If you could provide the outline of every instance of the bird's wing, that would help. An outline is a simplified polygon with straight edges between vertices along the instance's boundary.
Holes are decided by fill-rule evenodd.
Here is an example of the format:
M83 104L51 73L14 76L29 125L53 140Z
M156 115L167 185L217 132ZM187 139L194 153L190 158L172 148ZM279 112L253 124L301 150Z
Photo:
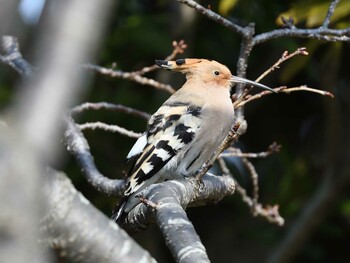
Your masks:
M128 154L126 158L128 162L131 159L135 158L140 155L147 144L147 133L144 133L136 142L133 146L129 153Z
M124 194L127 196L139 190L145 183L149 179L162 169L173 157L180 153L182 149L190 143L194 138L201 124L200 116L201 112L201 108L184 102L178 102L174 103L166 103L153 115L149 121L147 130L142 137L140 137L131 150L128 157L137 157L135 163L130 172L131 176L127 189Z

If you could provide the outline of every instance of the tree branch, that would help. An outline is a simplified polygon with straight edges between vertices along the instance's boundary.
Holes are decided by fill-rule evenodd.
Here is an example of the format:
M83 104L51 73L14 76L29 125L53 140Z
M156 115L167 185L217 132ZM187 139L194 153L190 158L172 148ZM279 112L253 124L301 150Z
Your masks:
M43 167L48 160L57 159L57 150L56 140L59 129L57 125L66 109L67 105L75 99L82 85L82 76L78 74L72 74L78 64L87 58L91 59L103 32L103 22L107 19L111 1L99 2L88 0L83 3L76 1L65 1L57 3L54 16L48 16L37 50L39 55L38 64L42 74L35 76L25 83L25 87L12 101L11 108L7 108L9 131L1 130L0 142L2 151L7 154L2 154L0 158L1 165L0 204L4 211L0 215L1 248L0 262L50 262L42 248L38 246L39 235L38 222L46 205L46 201L41 192L44 180L41 174ZM9 52L5 52L6 56L1 56L1 61L6 63L15 69L21 74L31 75L31 69L22 59L17 45L12 45L16 40L2 37L3 48L9 48ZM73 26L76 34L70 34ZM9 53L14 54L8 58ZM12 206L10 210L4 209Z
M149 114L135 109L133 108L118 104L106 103L108 102L92 103L88 102L77 106L70 110L70 114L81 113L87 110L99 110L103 109L123 112L124 113L142 118L148 120L150 116ZM100 122L94 122L92 123L77 124L80 130L89 129L101 129L105 131L112 132L116 132L128 137L135 138L139 138L141 135L141 133L136 133L130 130L124 128L117 125L112 125Z
M252 45L254 46L271 40L283 37L294 37L312 39L316 39L329 42L350 42L350 28L344 29L326 29L321 27L314 29L307 29L291 28L293 29L286 28L282 29L278 29L268 32L259 34L254 37Z
M192 0L175 0L181 3L185 4L190 7L195 9L198 12L210 19L239 34L243 36L249 35L250 34L249 30L234 23L214 12L209 9L206 8L196 2Z
M335 173L329 168L320 186L304 207L299 217L291 227L286 237L276 247L267 262L271 263L288 262L292 262L294 257L295 257L310 235L319 225L326 216L330 210L329 209L336 200L339 195L350 182L350 171L348 166L347 169L336 169L340 172ZM334 176L338 177L335 180Z
M2 36L1 39L1 52L5 54L4 55L0 55L0 58L1 62L8 65L18 72L21 75L27 77L31 77L33 73L33 69L31 65L24 59L23 58L20 52L19 46L17 38L10 36Z
M109 195L113 195L122 196L123 192L125 188L125 180L117 180L110 179L101 174L98 170L94 162L93 156L91 155L88 143L80 130L71 118L67 117L66 120L66 130L64 134L65 141L67 148L75 158L78 164L81 168L84 176L87 181L97 190L105 194Z
M264 207L259 203L254 200L250 197L247 194L246 190L235 180L235 184L237 192L241 195L242 199L242 201L248 205L249 208L250 206L251 211L254 216L260 216L266 219L268 222L277 224L279 226L283 226L284 224L284 218L280 216L279 212L279 208L277 204L273 206L268 205ZM223 172L224 173L233 177L232 173L231 173L222 157L218 157L218 163L220 168Z
M173 180L154 185L150 187L142 195L142 199L148 200L138 205L132 210L128 214L121 223L124 228L130 233L134 233L143 230L153 223L157 223L173 256L177 262L209 262L205 249L200 240L192 224L187 217L184 208L218 202L225 196L232 195L235 189L235 185L233 179L227 176L216 176L207 174L202 178L202 182L198 182L195 178L190 178L179 180Z
M180 40L179 42L177 41L173 41L172 46L173 46L173 50L171 54L164 59L165 60L172 60L179 54L185 53L184 52L187 47L187 45L184 40ZM149 72L159 69L159 66L155 64L154 65L142 68L142 69L137 71L131 72L134 74L142 75Z
M129 130L126 129L117 125L105 124L107 123L99 122L87 122L89 123L79 124L78 125L79 129L82 130L90 129L92 130L99 129L110 132L114 133L118 133L131 138L138 138L143 134L141 133L137 133L133 131Z
M216 160L217 160L218 156L234 142L238 140L240 133L238 133L240 127L240 123L236 123L225 139L220 145L213 155L202 167L200 171L199 170L196 176L197 180L201 180L202 178L213 165Z
M118 78L130 80L139 83L139 84L151 86L158 89L166 91L172 94L176 91L170 86L171 85L161 83L152 79L147 78L134 73L119 71L121 70L116 70L102 67L97 65L90 64L86 64L81 67L85 69L97 72L101 74L115 78L117 77Z
M339 0L333 0L331 3L327 12L327 14L322 25L322 28L328 28L328 27L330 23L331 18L335 10L335 9L339 2Z
M116 104L105 102L98 102L96 103L86 102L71 109L70 112L72 114L81 113L87 110L101 110L101 109L121 112L134 116L142 118L147 120L149 119L151 115L145 112L137 110L133 108L118 104Z
M264 158L272 154L280 151L281 145L279 145L275 142L273 142L268 148L266 151L258 153L242 153L240 149L232 147L229 148L224 152L219 155L219 157L230 157L257 158Z
M288 94L294 92L305 91L319 94L323 96L327 96L333 98L334 98L334 96L331 92L315 89L302 85L303 86L289 88L284 86L276 88L274 88L275 91L279 93L284 93ZM254 100L260 99L260 98L264 96L273 94L272 92L268 91L263 91L259 93L251 96L247 96L245 100L240 101L239 103L235 104L235 107L240 107Z
M41 221L41 230L47 237L40 241L49 245L59 252L59 256L70 262L92 263L99 262L109 263L116 262L156 262L147 251L142 248L131 238L116 224L110 220L97 209L79 192L74 187L71 182L64 174L48 169L46 172L46 179L48 183L45 188L45 196L48 201L49 209Z
M255 32L255 25L251 22L247 28L249 33L250 34L246 34L243 38L240 47L240 51L238 60L237 65L237 75L240 77L246 77L246 71L248 63L248 60L253 47L252 42L252 38ZM244 111L243 107L235 110L235 114L236 122L239 122L243 128L242 133L245 133L247 125L246 126L246 121L244 118ZM235 95L238 99L244 95L244 89L245 85L243 84L236 84L236 95Z
M233 194L235 189L235 184L232 178L227 176L218 176L208 173L202 177L202 183L193 177L179 180L172 180L153 185L142 193L142 197L156 204L164 203L166 199L164 196L178 194L178 199L176 202L180 204L184 208L204 205L208 203L216 203L224 197ZM156 212L144 204L140 204L132 210L129 213L122 223L123 226L127 231L132 233L142 231L154 222L154 216ZM150 218L144 216L147 214L151 215Z
M269 74L276 69L278 69L281 64L286 61L292 58L297 55L300 55L307 56L308 54L305 47L300 47L302 48L299 48L295 51L289 54L289 52L287 51L283 52L283 53L280 59L273 65L256 79L255 82L259 82L265 77Z

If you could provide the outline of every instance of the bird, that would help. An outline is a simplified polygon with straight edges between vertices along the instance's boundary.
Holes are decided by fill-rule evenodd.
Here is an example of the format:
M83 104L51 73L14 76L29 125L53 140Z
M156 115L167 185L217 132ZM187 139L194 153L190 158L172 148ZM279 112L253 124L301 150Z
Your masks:
M112 213L112 220L117 222L137 205L140 201L139 194L150 185L167 180L184 178L195 175L205 162L209 160L228 134L234 123L234 110L230 94L231 88L235 83L251 84L274 92L274 90L262 84L232 75L229 69L224 65L214 60L191 58L186 58L173 61L161 60L156 60L155 63L162 68L185 74L186 78L184 85L168 98L156 112L150 117L146 131L138 139L127 156L126 160L133 160L133 164L129 172L129 179L123 196Z

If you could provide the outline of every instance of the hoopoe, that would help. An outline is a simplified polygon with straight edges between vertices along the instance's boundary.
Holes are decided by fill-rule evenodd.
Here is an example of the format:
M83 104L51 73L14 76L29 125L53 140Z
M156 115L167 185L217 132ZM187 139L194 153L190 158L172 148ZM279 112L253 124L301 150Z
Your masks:
M233 76L227 67L213 60L201 59L180 59L173 61L156 60L156 64L163 68L184 73L187 80L185 84L167 100L163 104L149 119L147 129L134 145L127 156L127 160L133 159L134 163L130 171L130 177L123 197L113 212L112 219L116 222L123 213L127 213L140 202L137 195L148 186L169 179L176 179L194 175L211 157L228 134L234 122L234 110L230 95L231 86L235 83L243 83L250 84L273 91L267 86L242 78Z

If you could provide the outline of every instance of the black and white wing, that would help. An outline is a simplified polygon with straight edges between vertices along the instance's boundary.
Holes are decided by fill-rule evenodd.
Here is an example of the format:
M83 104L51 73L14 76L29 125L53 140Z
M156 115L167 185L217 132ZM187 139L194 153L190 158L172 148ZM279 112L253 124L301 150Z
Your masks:
M127 157L129 159L137 159L130 171L130 179L128 183L127 188L121 201L113 213L112 219L117 220L125 209L126 213L134 207L140 201L136 200L131 201L127 199L132 195L140 191L159 180L159 171L178 155L183 155L182 151L188 148L190 144L194 139L201 125L201 121L200 116L201 112L201 108L188 103L174 102L167 102L149 119L148 127L146 131L137 141L130 151Z

